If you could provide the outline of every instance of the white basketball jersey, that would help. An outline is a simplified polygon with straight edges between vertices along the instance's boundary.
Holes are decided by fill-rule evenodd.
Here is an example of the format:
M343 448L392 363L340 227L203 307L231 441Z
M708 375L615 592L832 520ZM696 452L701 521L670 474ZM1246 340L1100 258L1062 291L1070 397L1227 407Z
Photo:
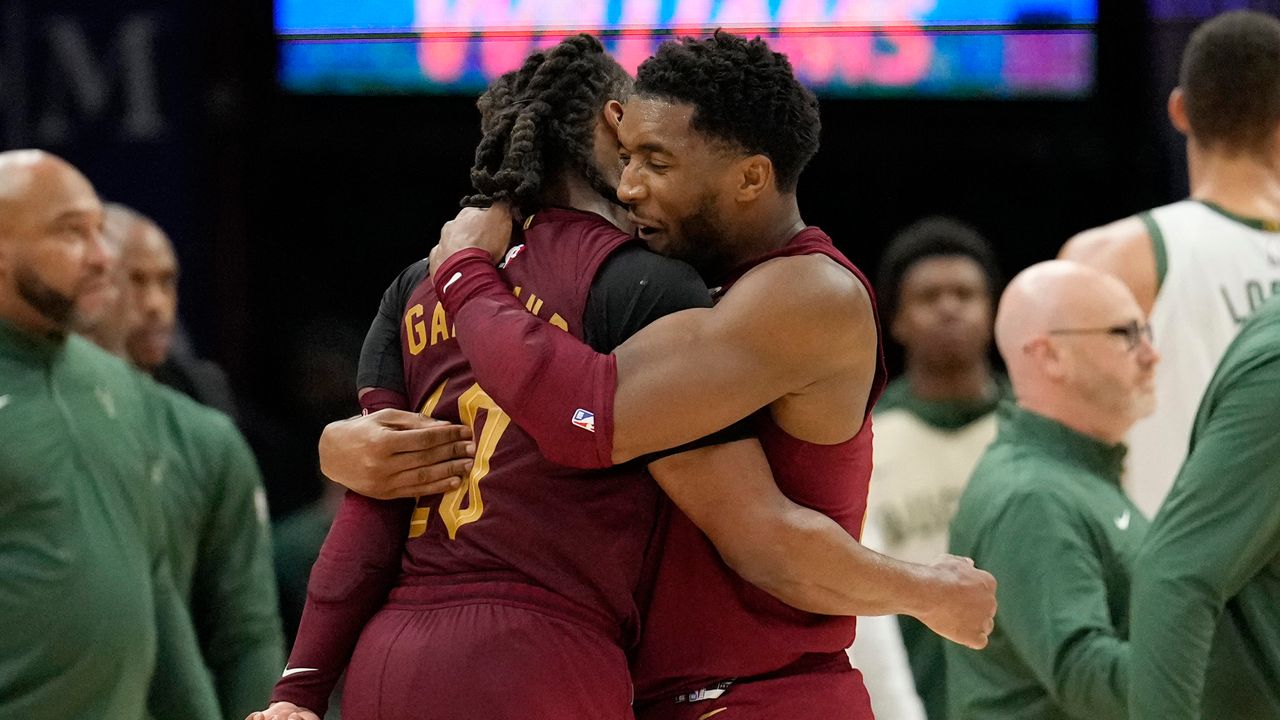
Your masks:
M1225 350L1235 336L1241 323L1268 297L1280 292L1280 225L1237 217L1215 206L1198 201L1186 200L1139 214L1151 234L1159 268L1166 267L1151 315L1155 346L1162 355L1155 375L1157 404L1154 414L1135 425L1128 437L1129 449L1124 487L1137 506L1149 516L1154 515L1169 490L1187 454L1192 425L1203 394Z

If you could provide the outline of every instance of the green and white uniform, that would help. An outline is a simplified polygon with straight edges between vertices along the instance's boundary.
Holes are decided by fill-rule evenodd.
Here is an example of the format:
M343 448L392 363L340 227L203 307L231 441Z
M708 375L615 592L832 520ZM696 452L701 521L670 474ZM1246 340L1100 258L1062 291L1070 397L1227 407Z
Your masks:
M1174 481L1185 455L1197 408L1217 364L1244 320L1280 288L1280 225L1237 216L1208 203L1187 200L1139 214L1152 238L1160 284L1151 316L1155 347L1163 356L1155 371L1156 413L1136 424L1128 437L1130 452L1124 487L1148 517L1153 516Z
M998 609L988 648L978 652L955 644L947 644L949 715L953 720L998 720L1006 718L1125 720L1129 687L1129 652L1127 643L1131 573L1148 523L1120 488L1125 446L1109 445L1042 416L1009 404L1000 408L998 436L979 463L961 498L951 529L951 552L969 557L996 577Z
M889 556L928 565L948 549L948 529L961 494L975 465L996 435L996 405L1012 395L1005 377L993 377L989 398L977 401L927 401L913 395L908 378L902 377L889 384L875 408L874 441L875 465L870 486L864 539L879 538L867 545ZM946 719L946 678L943 640L916 619L904 616L898 619L915 687L930 720ZM873 667L864 667L864 674L878 714L882 708L877 696L895 691L882 687Z
M1272 299L1247 322L1225 354L1207 390L1195 420L1190 453L1166 502L1153 522L1134 577L1132 654L1135 670L1131 696L1136 720L1177 720L1203 717L1217 719L1280 720L1280 299Z
M48 339L29 335L0 319L0 574L0 618L0 717L30 720L80 718L139 720L148 717L218 718L216 697L201 659L190 617L174 587L161 504L153 486L163 449L158 443L156 396L151 384L119 360L78 337Z
M171 389L157 385L164 438L168 452L157 476L168 527L170 553L176 586L189 605L199 636L203 658L213 676L224 717L242 718L264 706L284 665L284 645L276 593L265 495L258 466L244 439L228 417Z

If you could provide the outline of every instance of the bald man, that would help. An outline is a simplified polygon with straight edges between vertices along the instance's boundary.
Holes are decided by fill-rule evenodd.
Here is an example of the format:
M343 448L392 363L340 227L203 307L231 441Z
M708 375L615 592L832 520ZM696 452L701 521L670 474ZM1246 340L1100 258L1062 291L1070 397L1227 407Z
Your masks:
M985 652L947 647L949 707L952 720L1018 718L1121 720L1127 717L1129 581L1148 522L1119 487L1125 451L1122 441L1132 424L1153 411L1153 378L1157 359L1143 311L1125 285L1113 277L1072 262L1056 261L1033 266L1014 278L1001 299L995 325L996 342L1007 365L1017 403L999 410L997 438L981 459L963 493L951 528L950 551L968 555L998 578L996 627Z
M244 718L268 697L284 665L284 643L273 568L266 499L258 466L245 440L227 415L202 405L174 389L155 385L159 400L161 436L166 450L166 481L156 486L168 521L171 563L175 585L189 607L199 632L202 656L213 677L223 717ZM104 237L108 246L107 287L77 297L74 328L108 352L130 360L131 339L144 336L153 303L146 292L137 292L138 253L146 250L147 240L127 237L131 217L142 217L119 205L107 205Z
M134 365L160 382L226 414L237 421L240 417L230 384L224 371L213 362L196 358L178 343L178 286L180 266L170 238L152 219L124 205L111 203L106 205L105 230L108 236L119 245L122 285L132 309L123 339L126 356Z
M107 253L101 235L103 209L90 183L67 162L45 153L31 150L0 153L0 566L5 572L0 591L0 718L215 718L218 703L201 662L190 617L173 586L161 505L150 484L164 481L163 449L157 442L155 388L123 362L67 331L78 300L106 290Z

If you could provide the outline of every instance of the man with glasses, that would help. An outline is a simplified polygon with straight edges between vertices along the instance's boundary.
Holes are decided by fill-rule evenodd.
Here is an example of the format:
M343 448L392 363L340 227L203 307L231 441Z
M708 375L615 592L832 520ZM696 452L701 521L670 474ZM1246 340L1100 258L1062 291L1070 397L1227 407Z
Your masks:
M1154 410L1154 371L1158 359L1142 309L1124 284L1110 275L1066 260L1035 265L1015 277L1001 299L995 325L996 344L1006 362L1016 401L999 409L997 438L980 461L960 499L958 512L952 523L950 551L968 555L998 578L996 624L987 649L980 653L957 646L947 648L949 715L953 720L977 719L1086 717L1096 720L1127 717L1129 583L1148 522L1119 487L1126 447L1121 443L1133 423Z

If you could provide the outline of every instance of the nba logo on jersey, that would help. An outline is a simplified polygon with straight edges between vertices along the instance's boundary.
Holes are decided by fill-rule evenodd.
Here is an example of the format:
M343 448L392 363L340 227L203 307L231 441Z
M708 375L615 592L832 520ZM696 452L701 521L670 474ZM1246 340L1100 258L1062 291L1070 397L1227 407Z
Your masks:
M586 410L579 408L575 412L572 418L572 424L587 431L594 432L594 414Z

